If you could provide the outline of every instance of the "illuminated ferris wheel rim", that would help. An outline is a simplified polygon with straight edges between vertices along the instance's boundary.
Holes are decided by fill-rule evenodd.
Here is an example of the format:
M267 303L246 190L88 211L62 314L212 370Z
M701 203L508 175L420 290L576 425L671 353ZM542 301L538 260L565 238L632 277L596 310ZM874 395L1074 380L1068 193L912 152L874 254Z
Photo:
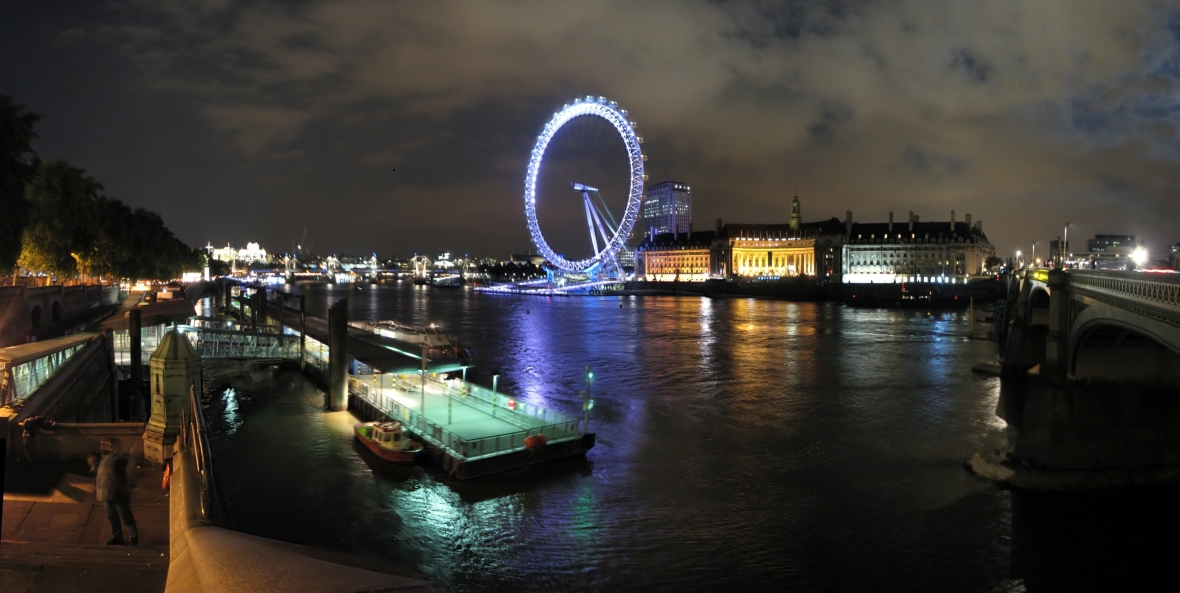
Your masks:
M584 99L575 99L574 103L565 106L552 117L538 137L530 158L526 176L524 197L527 221L533 242L542 256L559 269L569 273L585 272L598 264L615 256L631 233L642 205L645 176L643 163L645 158L640 149L641 140L635 133L635 124L627 119L627 113L614 102L609 102L603 97L588 97ZM536 184L545 151L549 143L562 126L579 116L595 116L603 118L613 125L623 139L630 164L630 186L627 202L618 229L602 249L587 259L570 261L557 254L549 247L538 225L536 213Z

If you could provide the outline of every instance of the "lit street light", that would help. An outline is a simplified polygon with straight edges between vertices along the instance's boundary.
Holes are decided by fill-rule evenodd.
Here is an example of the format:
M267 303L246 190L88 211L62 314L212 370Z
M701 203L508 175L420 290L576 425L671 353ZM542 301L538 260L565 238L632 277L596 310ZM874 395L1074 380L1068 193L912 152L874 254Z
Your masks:
M1063 241L1061 246L1062 260L1062 269L1064 269L1068 266L1066 264L1068 257L1068 228L1072 223L1067 221L1064 226Z
M1146 249L1142 247L1137 247L1131 254L1132 261L1135 263L1136 267L1139 267L1146 263L1148 259L1148 253Z

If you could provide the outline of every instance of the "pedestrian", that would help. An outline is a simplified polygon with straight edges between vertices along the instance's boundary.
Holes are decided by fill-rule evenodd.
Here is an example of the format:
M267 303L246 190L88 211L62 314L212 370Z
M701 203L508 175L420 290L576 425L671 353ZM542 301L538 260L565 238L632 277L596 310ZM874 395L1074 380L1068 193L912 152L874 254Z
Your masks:
M35 438L38 433L43 431L52 435L52 431L46 429L56 426L56 421L48 420L41 416L35 415L26 419L21 423L22 429L22 442L24 446L24 458L28 461L33 461L35 446Z
M110 452L97 464L95 482L95 492L97 501L104 503L106 515L111 528L112 537L105 544L110 545L124 545L122 525L126 527L130 545L138 545L136 524L130 505L129 461L126 455L116 452Z

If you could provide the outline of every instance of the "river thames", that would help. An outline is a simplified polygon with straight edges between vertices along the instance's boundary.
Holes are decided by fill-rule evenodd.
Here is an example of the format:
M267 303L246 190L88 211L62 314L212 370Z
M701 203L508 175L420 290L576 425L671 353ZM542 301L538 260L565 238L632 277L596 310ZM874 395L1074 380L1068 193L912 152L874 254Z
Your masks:
M215 396L209 414L217 469L235 530L361 555L382 566L430 580L445 591L715 590L724 587L758 590L1044 591L1135 587L1169 566L1169 546L1148 545L1157 533L1176 534L1175 489L1153 489L1082 494L1029 494L1001 489L966 472L962 462L974 453L1006 447L1009 428L996 414L1001 379L972 374L972 364L993 354L994 343L967 339L966 312L848 308L838 304L685 297L559 298L495 296L403 284L311 286L307 297L309 313L324 315L330 302L347 296L350 320L388 319L423 325L437 322L474 352L480 384L498 369L500 389L552 410L580 414L584 366L594 370L592 425L598 444L581 460L462 483L446 482L437 471L380 468L353 440L350 413L324 413L322 391L294 372L206 370L206 389Z

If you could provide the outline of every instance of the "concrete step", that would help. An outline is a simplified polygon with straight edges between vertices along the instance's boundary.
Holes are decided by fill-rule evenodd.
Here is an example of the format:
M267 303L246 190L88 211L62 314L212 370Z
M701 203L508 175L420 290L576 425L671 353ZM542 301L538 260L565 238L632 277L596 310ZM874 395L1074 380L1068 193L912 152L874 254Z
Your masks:
M169 548L165 546L122 546L95 544L59 544L24 542L4 540L0 542L0 568L15 569L44 566L120 568L166 568L169 562Z

